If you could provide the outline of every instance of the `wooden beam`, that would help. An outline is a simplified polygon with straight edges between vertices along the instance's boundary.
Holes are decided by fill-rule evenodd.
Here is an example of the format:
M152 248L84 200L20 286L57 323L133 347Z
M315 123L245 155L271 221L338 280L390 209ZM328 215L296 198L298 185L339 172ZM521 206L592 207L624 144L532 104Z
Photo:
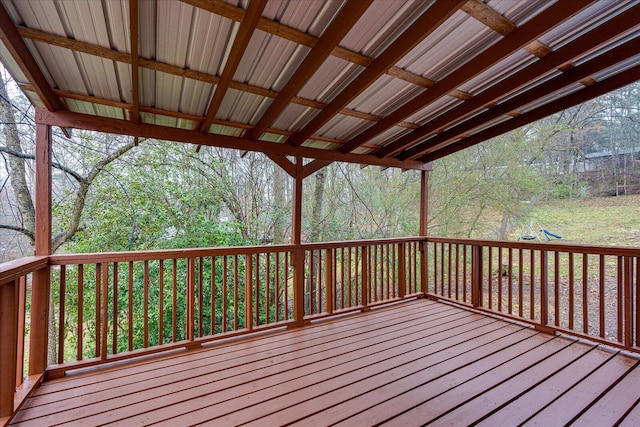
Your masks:
M304 178L303 173L303 157L297 157L296 159L295 170L293 175L294 181L293 201L292 203L293 207L292 220L292 228L291 243L295 245L301 244L302 210L302 204L303 182Z
M485 141L536 121L548 116L582 103L635 82L640 78L640 65L636 65L614 76L589 86L565 97L554 101L522 114L512 119L482 131L425 155L420 159L426 162L430 162Z
M204 120L200 125L200 131L204 133L208 132L213 120L216 115L224 97L232 81L238 66L242 58L249 43L268 0L252 0L249 4L248 8L241 22L240 27L236 35L219 82L216 87Z
M419 232L419 236L426 237L428 234L428 185L429 171L422 171L421 174L420 201L420 209Z
M341 92L302 129L289 139L288 144L295 146L300 146L313 134L366 89L372 83L382 75L400 59L436 29L457 10L465 0L454 0L443 2L438 2L431 6L418 18L414 21L412 25L399 36L364 70Z
M129 0L130 24L130 41L131 63L131 78L132 98L131 121L135 123L139 123L139 72L138 49L138 0Z
M418 95L379 122L362 132L341 148L343 152L354 149L389 129L400 121L422 109L494 65L557 25L592 3L595 0L586 0L584 1L572 1L555 3L534 17L502 39L444 78L436 83L428 90Z
M302 174L304 179L307 177L333 162L329 160L323 160L317 159L310 162L303 166Z
M349 0L341 9L337 16L333 19L320 38L308 53L303 61L262 116L248 136L251 139L258 139L264 131L281 113L289 104L292 99L314 74L330 55L333 50L360 18L374 0Z
M37 63L31 54L16 26L3 5L0 2L0 38L22 72L33 86L35 92L48 110L52 111L65 110L66 106L54 93L49 83L40 69Z
M292 147L286 144L250 140L226 135L204 134L197 131L142 123L136 125L128 121L66 111L52 112L41 109L36 109L36 122L38 123L111 133L196 144L271 154L291 156L299 156L314 159L320 159L350 163L395 167L412 170L426 170L431 166L415 161L404 162L394 158L381 159L376 156L365 154L346 154L336 151L305 147Z
M564 73L512 98L469 119L408 150L401 153L397 157L401 159L415 158L428 151L434 151L447 145L452 141L498 118L527 105L539 99L554 93L563 88L580 81L614 65L633 57L640 49L640 36L620 45Z
M281 167L286 173L292 177L295 177L296 171L296 165L289 160L286 156L273 154L264 154L268 157L275 163Z
M586 52L592 50L601 44L623 33L636 25L637 17L640 12L640 5L636 5L578 38L565 45L536 62L477 95L470 100L435 118L417 129L380 149L375 154L381 157L390 156L403 149L410 146L427 137L434 134L458 121L487 107L528 84L536 80Z

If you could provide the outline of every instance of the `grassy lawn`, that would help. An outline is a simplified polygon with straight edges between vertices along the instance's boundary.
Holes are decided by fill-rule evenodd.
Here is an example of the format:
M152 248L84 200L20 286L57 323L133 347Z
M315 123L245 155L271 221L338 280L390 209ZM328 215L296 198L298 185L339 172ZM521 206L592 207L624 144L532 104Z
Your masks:
M557 200L540 202L534 207L529 216L534 221L534 228L538 223L539 226L562 236L565 242L599 245L626 246L640 246L640 195L627 196L564 200ZM528 225L516 227L511 239L515 240L522 234L528 234Z

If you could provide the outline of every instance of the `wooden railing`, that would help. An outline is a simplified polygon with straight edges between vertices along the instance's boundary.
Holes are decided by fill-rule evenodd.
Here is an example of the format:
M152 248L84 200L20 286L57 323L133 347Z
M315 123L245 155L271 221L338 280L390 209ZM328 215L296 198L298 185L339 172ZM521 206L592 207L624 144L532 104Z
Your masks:
M526 243L428 237L428 294L529 323L542 330L563 332L638 352L640 348L640 248L590 246L555 243Z
M48 358L47 376L56 377L69 370L173 349L197 347L210 341L272 328L299 326L325 317L342 314L421 295L442 299L524 322L544 330L566 332L632 351L640 351L640 248L627 248L416 237L410 238L290 245L62 255L26 258L0 265L0 423L5 424L45 373L43 361Z
M25 309L32 304L32 274L47 269L48 263L47 257L28 257L0 265L0 425L5 425L13 414L17 411L29 394L42 379L43 371L30 367L28 357L30 332L32 332L32 325ZM45 343L40 343L40 347L44 348Z

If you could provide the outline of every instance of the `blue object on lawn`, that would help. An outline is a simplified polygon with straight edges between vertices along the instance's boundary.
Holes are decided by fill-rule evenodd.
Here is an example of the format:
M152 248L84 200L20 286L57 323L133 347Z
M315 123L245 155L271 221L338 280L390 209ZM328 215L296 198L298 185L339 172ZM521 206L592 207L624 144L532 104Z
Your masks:
M548 239L546 240L550 241L552 237L553 238L557 239L561 239L563 238L559 235L553 233L545 229L540 228L542 229L538 230L545 235L544 236Z

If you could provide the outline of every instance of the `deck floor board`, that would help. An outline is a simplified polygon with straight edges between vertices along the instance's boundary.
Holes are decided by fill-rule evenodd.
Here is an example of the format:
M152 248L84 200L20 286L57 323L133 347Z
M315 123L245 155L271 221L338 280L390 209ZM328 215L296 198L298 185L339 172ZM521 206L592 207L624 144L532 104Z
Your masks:
M191 425L200 424L221 426L246 424L258 426L287 425L404 425L447 424L464 425L480 422L484 425L559 425L575 419L579 425L623 423L631 426L640 415L639 360L589 343L541 333L530 328L438 302L417 300L321 322L304 327L246 337L188 352L183 351L86 370L44 383L21 409L11 423L18 426L75 425Z

